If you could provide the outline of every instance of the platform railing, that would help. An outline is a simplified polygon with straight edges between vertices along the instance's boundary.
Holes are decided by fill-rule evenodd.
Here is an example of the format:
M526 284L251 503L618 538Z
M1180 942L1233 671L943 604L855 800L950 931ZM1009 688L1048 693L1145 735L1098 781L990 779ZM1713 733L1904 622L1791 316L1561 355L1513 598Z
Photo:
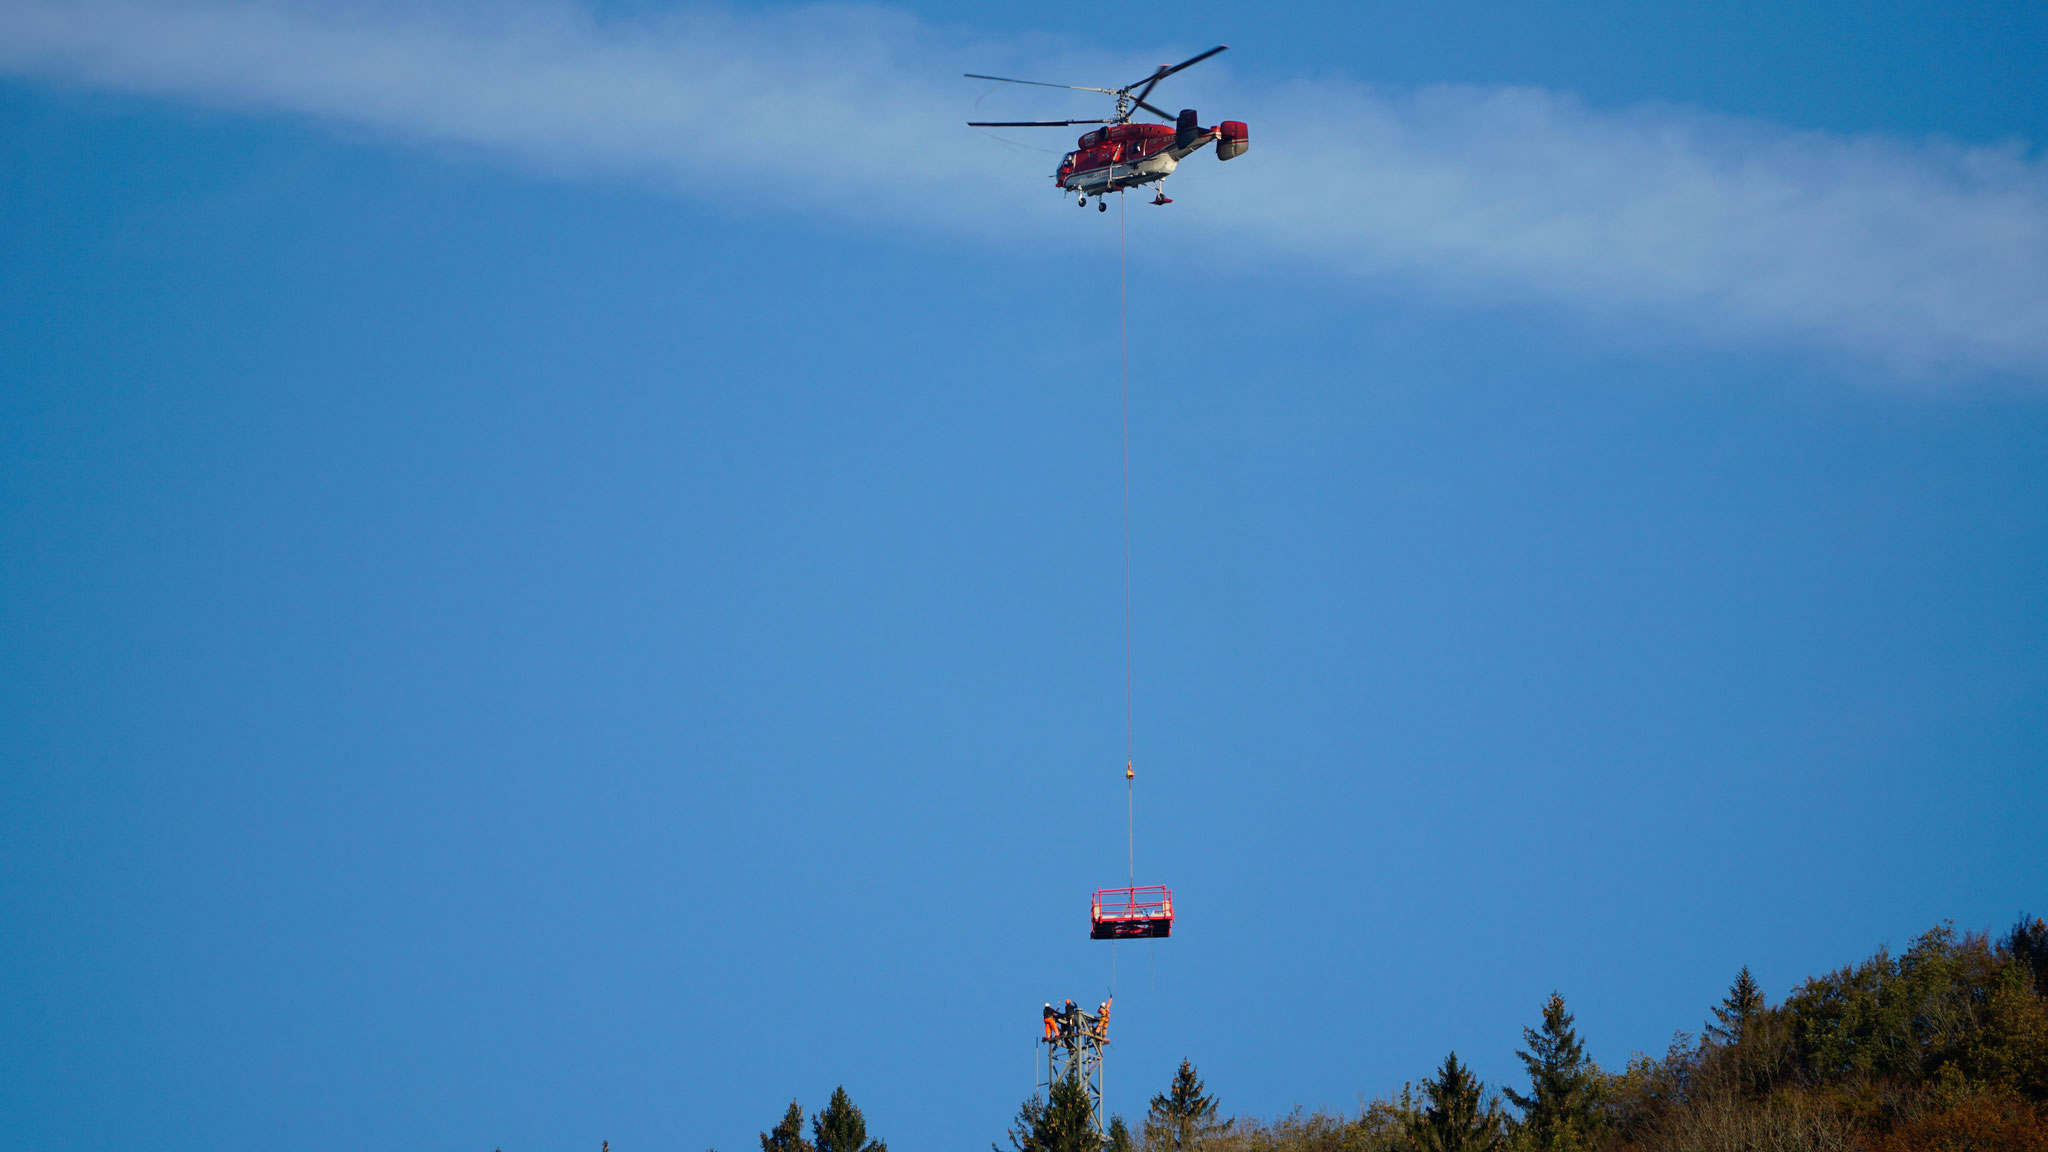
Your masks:
M1170 889L1164 886L1147 886L1135 888L1098 890L1091 899L1091 918L1097 922L1172 918L1172 897Z

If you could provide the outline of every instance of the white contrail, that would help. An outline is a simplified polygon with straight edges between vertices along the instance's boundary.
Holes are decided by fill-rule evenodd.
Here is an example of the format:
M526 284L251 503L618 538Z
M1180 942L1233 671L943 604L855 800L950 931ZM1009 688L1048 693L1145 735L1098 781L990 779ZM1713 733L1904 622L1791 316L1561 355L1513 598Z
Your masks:
M1313 140L1341 137L1346 145L1317 154L1335 170L1258 206L1259 192L1231 179L1206 184L1191 210L1244 222L1273 244L1354 272L1398 270L1431 287L1504 296L1539 296L1601 316L1676 321L1710 336L1761 336L1814 341L1916 370L1953 366L2041 375L2048 371L2048 169L2020 151L1790 131L1671 107L1602 114L1557 94L1527 89L1443 87L1397 96L1301 89L1290 96L1311 115L1277 118L1267 136L1282 152L1314 154Z
M1253 152L1228 167L1184 178L1180 205L1218 239L1193 258L1270 262L1404 283L1439 299L1539 300L1582 314L1692 329L1705 338L1803 341L1917 370L2048 374L2048 167L2022 150L1804 132L1665 106L1602 112L1555 93L1515 88L1440 87L1394 93L1327 82L1253 94L1234 87L1228 67L1204 64L1203 106L1253 123ZM852 219L907 221L998 241L1021 230L1040 240L1061 225L1044 172L1051 158L1019 157L961 127L979 90L959 72L1029 69L1029 74L1099 80L1107 61L1018 56L884 8L830 5L756 16L697 9L665 17L605 18L563 0L341 6L316 0L0 1L0 72L365 125L397 136L489 149L555 172L613 172L668 183L688 194L826 208ZM1088 105L1049 107L1007 92L980 107L987 114L1090 115Z
M1008 186L1001 163L960 126L966 82L947 86L923 67L936 42L912 22L881 10L825 7L747 19L705 11L631 22L604 20L566 3L356 5L228 0L160 3L112 0L53 3L0 3L0 68L20 73L367 125L397 134L501 150L555 170L602 168L669 179L712 195L749 197L808 187L821 200L910 194L941 170L948 188L965 185L978 164L997 191ZM958 200L924 184L923 200ZM947 163L934 163L944 140L954 141Z

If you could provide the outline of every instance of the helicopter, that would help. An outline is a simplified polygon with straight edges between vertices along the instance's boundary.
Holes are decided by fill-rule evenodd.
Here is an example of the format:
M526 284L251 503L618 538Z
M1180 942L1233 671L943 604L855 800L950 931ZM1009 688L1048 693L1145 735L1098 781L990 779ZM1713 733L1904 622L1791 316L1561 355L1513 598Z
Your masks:
M1118 89L1068 85L966 73L967 78L1102 93L1115 98L1114 119L1102 120L968 122L969 127L1065 127L1084 124L1106 125L1080 136L1076 150L1065 154L1052 177L1060 190L1075 193L1083 209L1093 195L1099 211L1107 211L1107 194L1155 182L1160 185L1151 204L1159 207L1174 202L1164 194L1164 179L1175 171L1180 161L1213 142L1218 159L1226 161L1243 154L1249 148L1246 123L1226 120L1213 127L1200 127L1196 109L1183 109L1176 118L1146 102L1158 81L1228 49L1223 44L1173 66L1162 65L1144 78ZM1132 122L1139 110L1170 123L1162 124Z

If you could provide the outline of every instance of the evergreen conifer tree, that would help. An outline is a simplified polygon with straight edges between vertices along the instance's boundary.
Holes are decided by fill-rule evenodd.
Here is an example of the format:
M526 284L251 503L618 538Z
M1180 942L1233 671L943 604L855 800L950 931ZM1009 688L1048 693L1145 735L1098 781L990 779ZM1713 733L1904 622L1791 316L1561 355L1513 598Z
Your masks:
M1409 1123L1409 1141L1420 1152L1497 1152L1504 1142L1504 1119L1495 1101L1483 1099L1483 1086L1451 1052L1436 1076L1423 1081L1428 1106Z
M1134 1152L1132 1136L1125 1121L1121 1115L1113 1115L1109 1124L1105 1152Z
M1039 1137L1044 1127L1045 1103L1040 1097L1034 1095L1022 1103L1018 1114L1007 1133L1014 1152L1043 1152ZM991 1143L991 1152L1002 1152L996 1144Z
M1092 1122L1092 1109L1086 1088L1081 1083L1078 1068L1070 1068L1069 1072L1053 1085L1050 1094L1044 1145L1046 1152L1100 1152L1100 1136Z
M2005 941L2006 950L2018 961L2024 965L2038 994L2048 997L2048 922L2039 917L2029 919L2023 915Z
M1531 1092L1525 1097L1508 1088L1503 1094L1523 1112L1521 1142L1529 1152L1582 1152L1591 1147L1600 1119L1598 1095L1601 1078L1598 1068L1586 1054L1582 1041L1576 1035L1573 1018L1555 991L1544 1006L1541 1030L1524 1028L1525 1050L1516 1052L1530 1076Z
M798 1102L792 1101L783 1119L772 1131L759 1134L762 1152L816 1152L814 1145L803 1137L803 1110Z
M1214 1120L1218 1107L1217 1099L1205 1093L1205 1088L1190 1061L1184 1058L1168 1091L1153 1097L1143 1127L1144 1144L1147 1152L1197 1152L1203 1140L1218 1127Z
M1090 1107L1087 1094L1075 1069L1052 1085L1049 1101L1034 1096L1025 1101L1008 1133L1014 1152L1101 1152L1102 1143L1090 1121ZM992 1152L1000 1152L992 1143Z
M1733 1046L1746 1035L1755 1019L1766 1007L1764 997L1746 964L1741 970L1723 1001L1713 1009L1716 1020L1705 1027L1706 1040L1725 1046Z
M813 1120L813 1133L816 1152L887 1152L886 1143L879 1141L867 1141L864 1114L850 1099L844 1087L836 1088L827 1105Z

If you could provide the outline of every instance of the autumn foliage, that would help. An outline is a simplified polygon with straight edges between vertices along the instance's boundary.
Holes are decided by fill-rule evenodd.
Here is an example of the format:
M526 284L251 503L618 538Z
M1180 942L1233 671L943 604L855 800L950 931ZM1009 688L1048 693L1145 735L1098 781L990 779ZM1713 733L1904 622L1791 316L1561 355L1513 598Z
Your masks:
M1774 1006L1744 968L1697 1038L1682 1031L1661 1056L1635 1055L1618 1070L1602 1070L1591 1059L1561 996L1552 994L1518 1052L1529 1081L1488 1092L1452 1054L1431 1076L1349 1114L1295 1112L1272 1121L1238 1118L1214 1124L1199 1138L1199 1152L1493 1152L2020 1152L2048 1152L2048 921L2025 919L2003 938L1937 926L1896 956L1882 949L1865 961L1807 980ZM1142 1152L1169 1152L1155 1137ZM1191 1152L1183 1139L1169 1151Z

